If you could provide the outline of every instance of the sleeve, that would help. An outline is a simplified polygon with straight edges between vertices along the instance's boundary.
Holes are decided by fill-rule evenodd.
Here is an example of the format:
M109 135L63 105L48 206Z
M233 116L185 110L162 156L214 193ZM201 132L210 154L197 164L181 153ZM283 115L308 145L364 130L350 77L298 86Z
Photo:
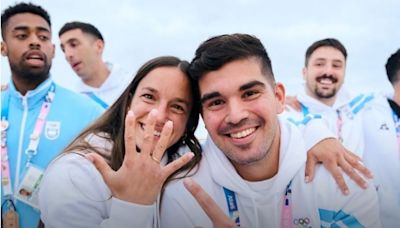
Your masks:
M46 227L73 227L77 228L90 227L153 227L153 222L155 209L155 205L139 205L127 202L111 197L110 191L104 182L101 176L92 163L81 156L76 154L67 154L57 159L51 163L46 171L42 181L39 196L39 205L41 212L41 218Z
M288 121L297 126L297 127L301 132L303 136L304 142L305 140L306 151L308 151L319 142L325 139L330 138L336 138L335 134L329 129L329 125L327 121L321 115L317 114L312 114L310 113L304 116L301 112L298 112L288 107L280 116Z

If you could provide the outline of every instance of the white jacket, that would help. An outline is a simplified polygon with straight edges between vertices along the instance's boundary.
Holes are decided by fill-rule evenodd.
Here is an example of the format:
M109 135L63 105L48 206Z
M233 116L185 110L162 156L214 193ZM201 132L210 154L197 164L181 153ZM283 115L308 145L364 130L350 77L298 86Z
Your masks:
M363 158L365 165L373 171L374 175L374 183L377 189L380 202L381 212L381 221L383 227L397 227L400 222L400 180L399 176L400 172L400 154L399 143L396 136L396 129L392 110L385 96L376 96L376 105L372 108L365 111L364 118L364 125L363 123L366 144Z
M306 154L300 132L292 125L280 120L281 136L279 170L276 176L268 180L257 182L249 182L242 179L229 161L209 138L204 146L203 158L196 173L192 176L216 202L222 210L229 214L222 186L236 193L240 219L242 227L260 228L269 227L280 227L281 211L283 200L283 195L286 187L291 180L293 224L302 219L308 218L308 226L315 227L329 227L329 224L335 224L342 227L347 224L354 228L359 223L366 227L380 227L377 195L372 185L365 191L347 180L350 186L350 194L344 197L331 176L322 166L318 168L314 181L308 185L304 181L304 173ZM195 200L183 186L182 179L168 185L164 193L161 211L161 227L169 228L206 227L212 227L212 223Z
M109 106L111 106L122 93L133 79L133 75L127 72L123 69L117 65L106 62L107 66L110 71L110 75L107 78L99 88L95 88L87 85L80 79L75 86L75 90L80 93L86 93L84 94L92 93L99 99ZM98 99L92 99L101 104L103 103L96 100ZM91 94L88 96L92 98Z
M153 205L142 205L125 202L111 196L111 192L105 183L101 175L92 163L80 154L72 153L61 156L54 160L48 167L43 178L39 194L39 205L41 212L41 218L46 228L82 228L107 227L111 228L128 227L139 227L143 228L157 226L154 220L158 210L155 202ZM99 148L104 148L105 153L110 151L111 147L108 141L98 137L90 138L91 144Z

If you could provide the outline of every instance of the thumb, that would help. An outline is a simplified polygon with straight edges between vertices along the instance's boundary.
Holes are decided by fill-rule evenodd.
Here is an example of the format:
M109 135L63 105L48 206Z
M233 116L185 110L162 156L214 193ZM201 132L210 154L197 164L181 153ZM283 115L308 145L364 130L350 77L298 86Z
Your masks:
M314 177L315 169L317 163L318 163L317 159L313 156L307 156L307 158L305 170L305 182L308 183L312 181Z
M106 183L108 183L108 181L113 172L113 171L109 165L107 163L103 157L96 153L90 153L85 155L86 158L91 161L98 171L99 171L103 178Z

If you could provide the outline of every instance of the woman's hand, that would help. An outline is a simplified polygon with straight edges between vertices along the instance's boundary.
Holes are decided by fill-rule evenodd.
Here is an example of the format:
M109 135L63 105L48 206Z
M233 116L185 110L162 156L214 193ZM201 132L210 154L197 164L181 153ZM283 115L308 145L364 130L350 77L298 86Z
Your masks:
M110 189L113 196L121 200L139 204L149 205L155 202L165 180L174 172L189 162L193 156L193 153L187 153L178 159L164 166L159 164L168 146L173 129L173 125L171 121L167 121L163 127L159 140L156 143L154 134L156 121L156 110L152 110L147 117L143 139L143 143L140 154L136 149L136 118L132 111L128 112L125 122L125 156L121 167L116 171L112 170L111 168L99 154L91 153L86 156L89 160L91 160L97 169L101 174L105 182Z

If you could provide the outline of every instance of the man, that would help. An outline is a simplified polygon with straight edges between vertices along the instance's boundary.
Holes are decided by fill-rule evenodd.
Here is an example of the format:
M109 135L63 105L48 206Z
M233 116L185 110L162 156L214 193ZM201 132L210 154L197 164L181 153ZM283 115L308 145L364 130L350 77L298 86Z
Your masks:
M75 72L81 79L76 86L76 90L87 95L105 108L113 104L114 102L121 94L132 79L132 76L117 66L113 64L103 61L102 56L104 48L104 40L99 30L91 24L76 21L67 23L60 29L59 36L61 44L61 48L65 55L67 61Z
M333 226L366 227L380 227L376 192L372 186L362 189L350 182L351 190L348 196L343 195L337 187L334 180L326 170L320 167L313 182L305 185L303 178L306 158L306 151L302 136L296 127L277 116L284 110L285 91L282 84L275 82L269 57L261 42L257 38L244 34L215 36L200 45L191 64L190 72L199 82L203 119L210 136L204 147L203 158L196 172L192 173L192 179L199 183L224 213L219 214L225 222L227 214L236 225L246 227L329 227ZM182 179L168 185L163 196L161 212L161 227L209 227L221 225L199 195L191 182L186 180L186 186L199 200L205 209L205 213L185 188Z
M399 119L400 115L400 85L399 81L400 77L400 48L388 58L386 65L386 70L387 76L394 89L394 94L388 97L382 96L377 96L377 105L370 109L366 110L363 123L366 145L363 159L365 163L374 173L374 183L378 191L381 210L381 219L383 227L397 227L400 221L400 180L398 176L400 172L400 144L400 123Z
M51 40L51 25L50 16L42 7L29 3L19 3L4 10L1 16L1 30L2 34L1 53L8 58L11 71L11 81L1 94L2 103L1 122L2 178L2 220L4 227L14 227L19 223L21 227L34 227L38 225L39 219L37 200L37 193L43 171L51 160L65 148L68 144L78 133L101 113L103 109L86 97L69 91L53 82L49 73L54 55L55 48Z
M347 149L353 151L364 160L366 166L375 174L374 179L374 184L377 188L379 197L382 222L383 227L392 227L400 221L400 197L399 192L394 190L399 188L399 184L394 171L400 169L398 159L394 157L398 150L386 148L388 150L383 150L382 145L394 145L386 143L389 138L375 135L380 131L381 125L375 126L377 124L382 124L382 114L378 114L384 105L388 107L387 100L378 94L358 95L353 94L343 86L345 75L347 52L343 44L336 39L329 38L314 42L307 50L305 56L305 66L303 69L303 77L305 80L305 86L304 91L299 93L297 97L301 105L301 111L297 114L301 117L309 112L321 114L327 122L327 125L331 130L342 142Z

